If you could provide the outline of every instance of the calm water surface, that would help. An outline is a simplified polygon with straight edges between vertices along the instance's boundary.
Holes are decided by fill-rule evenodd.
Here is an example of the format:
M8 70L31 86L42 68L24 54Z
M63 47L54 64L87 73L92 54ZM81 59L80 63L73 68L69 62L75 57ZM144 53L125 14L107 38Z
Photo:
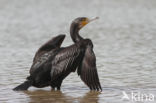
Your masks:
M156 0L78 0L38 0L0 0L0 76L0 103L72 103L156 103ZM28 72L32 62L33 57L36 51L41 45L54 36L63 33L67 35L65 40L63 46L71 45L72 43L69 33L69 27L72 20L80 16L92 17L99 16L99 20L91 23L79 32L83 36L92 39L94 45L94 49L97 59L97 65L99 76L103 90L102 92L89 92L89 90L75 73L73 73L64 80L61 91L52 91L51 93L50 87L39 89L32 87L28 91L22 92L15 92L11 90L26 79ZM132 102L132 100L122 100L122 92L125 91L130 96L132 92L138 92L146 94L151 94L155 96L155 101L151 102L147 101L141 102Z

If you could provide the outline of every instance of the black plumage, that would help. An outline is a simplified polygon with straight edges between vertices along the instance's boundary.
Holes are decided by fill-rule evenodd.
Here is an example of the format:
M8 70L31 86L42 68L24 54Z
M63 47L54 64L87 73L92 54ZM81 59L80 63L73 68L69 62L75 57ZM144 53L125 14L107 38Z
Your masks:
M30 76L28 77L26 82L30 82L28 83L29 84L26 89L21 89L21 87L20 86L15 88L14 90L24 90L28 89L29 86L42 87L48 86L50 85L53 89L57 88L59 91L63 80L72 72L74 72L77 70L78 75L80 75L80 77L85 84L91 89L89 90L98 90L96 91L102 90L98 76L96 65L96 59L95 55L93 51L93 44L91 40L82 38L79 34L79 30L87 24L94 19L91 20L85 17L79 17L72 22L70 30L71 37L74 43L73 45L66 47L60 47L65 36L63 35L58 36L42 46L37 52L34 58L33 64L30 70ZM23 83L25 84L21 84L22 86L26 84L25 82Z
M27 90L30 86L34 86L39 88L49 86L50 84L51 79L50 75L51 67L51 62L54 57L58 52L63 41L65 37L65 35L61 35L57 36L53 38L40 47L36 53L34 58L33 61L32 65L30 69L30 76L28 76L26 81L20 85L14 88L13 90L19 91L20 90Z

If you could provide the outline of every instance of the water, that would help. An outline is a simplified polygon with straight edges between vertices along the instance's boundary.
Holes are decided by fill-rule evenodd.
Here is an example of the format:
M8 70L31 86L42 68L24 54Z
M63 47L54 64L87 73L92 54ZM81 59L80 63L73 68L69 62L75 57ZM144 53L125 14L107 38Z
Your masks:
M0 0L0 76L0 103L41 103L46 102L53 103L51 102L60 103L132 103L132 100L122 100L122 92L125 91L130 96L132 92L140 92L146 94L152 94L156 96L156 30L156 0L81 0L77 1L69 0L31 0ZM41 45L52 37L62 33L67 35L65 40L63 46L71 45L72 43L69 33L69 28L71 21L75 18L81 16L94 17L99 15L100 19L89 24L79 32L80 34L85 37L91 38L94 44L94 49L97 59L97 65L99 76L103 90L101 93L97 92L89 92L89 89L85 86L76 73L73 73L64 80L61 92L51 92L50 87L39 89L32 87L28 91L22 92L15 92L11 90L26 79L28 72L32 62L33 57L36 51ZM156 102L143 101L135 103L154 103Z

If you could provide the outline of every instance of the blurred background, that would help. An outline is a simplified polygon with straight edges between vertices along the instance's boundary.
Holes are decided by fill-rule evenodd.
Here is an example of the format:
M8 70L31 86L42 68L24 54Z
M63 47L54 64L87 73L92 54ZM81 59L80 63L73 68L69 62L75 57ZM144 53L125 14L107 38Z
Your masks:
M131 103L132 100L125 101L121 99L123 95L122 92L126 91L129 96L132 91L156 95L156 0L0 0L0 76L0 103L40 103L44 102L53 103L51 102L60 103ZM61 92L51 92L49 87L40 89L31 87L27 92L15 92L11 90L13 88L25 80L25 79L29 74L29 70L35 53L40 46L51 38L59 34L67 34L62 46L67 46L73 43L69 34L70 23L76 18L83 16L88 17L90 18L98 16L100 19L89 24L80 31L81 36L92 39L94 45L94 49L97 59L97 65L99 76L103 90L101 93L97 92L89 92L89 90L75 73L73 73L64 80ZM145 101L144 103L149 103L149 101Z

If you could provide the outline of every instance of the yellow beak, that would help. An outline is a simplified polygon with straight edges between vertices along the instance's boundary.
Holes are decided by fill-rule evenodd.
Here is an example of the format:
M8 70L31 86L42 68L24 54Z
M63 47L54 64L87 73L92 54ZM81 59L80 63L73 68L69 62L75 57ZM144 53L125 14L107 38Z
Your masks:
M81 22L80 27L81 29L83 27L90 22L96 20L100 18L98 17L96 17L92 19L87 19Z

